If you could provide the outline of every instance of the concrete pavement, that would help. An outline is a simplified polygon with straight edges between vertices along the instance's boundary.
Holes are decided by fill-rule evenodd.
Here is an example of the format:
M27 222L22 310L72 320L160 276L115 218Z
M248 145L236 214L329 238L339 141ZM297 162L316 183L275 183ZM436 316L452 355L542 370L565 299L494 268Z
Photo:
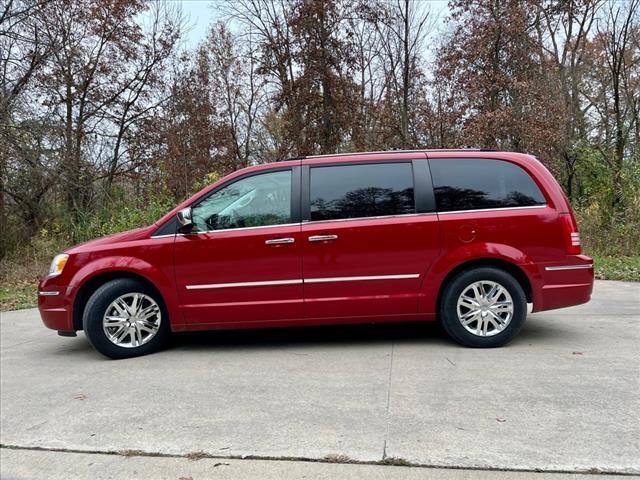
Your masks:
M17 478L33 462L31 473L54 460L87 455L120 469L135 463L191 462L183 458L123 457L95 453L120 452L183 456L282 458L368 462L389 461L423 466L566 472L640 473L640 283L597 282L593 302L575 308L530 315L519 337L507 347L489 350L471 350L453 344L436 325L411 324L229 332L180 336L168 350L150 356L120 361L107 360L95 352L81 333L78 338L62 338L42 326L36 310L3 313L0 321L1 415L0 443L5 446L83 451L87 454L2 449L2 478ZM369 465L348 465L342 478L368 468L381 472L429 470ZM283 468L312 468L329 464L285 462ZM228 460L239 468L251 468L247 460ZM202 459L204 466L222 460Z

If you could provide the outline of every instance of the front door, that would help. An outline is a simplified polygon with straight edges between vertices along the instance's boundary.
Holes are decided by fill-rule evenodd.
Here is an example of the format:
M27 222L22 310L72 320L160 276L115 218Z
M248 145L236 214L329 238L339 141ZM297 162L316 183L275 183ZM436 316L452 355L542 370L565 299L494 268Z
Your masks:
M433 201L425 202L423 195L429 185L426 160L334 165L304 166L305 192L303 203L304 218L302 229L305 312L307 318L383 317L400 320L405 316L417 313L420 286L429 267L439 253L438 217L433 213ZM420 189L414 188L414 183L420 183Z
M301 243L299 217L299 188L299 167L294 167L251 174L231 182L214 191L192 207L194 226L193 233L177 236L175 243L175 274L179 297L185 320L189 325L240 324L286 319L302 318L303 290L301 264Z

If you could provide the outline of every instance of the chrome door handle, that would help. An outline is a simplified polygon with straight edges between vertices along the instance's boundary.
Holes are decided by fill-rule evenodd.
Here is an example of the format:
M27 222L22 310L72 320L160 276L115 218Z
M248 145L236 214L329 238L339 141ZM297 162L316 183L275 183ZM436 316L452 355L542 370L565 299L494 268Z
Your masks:
M338 239L338 236L333 234L330 234L326 235L321 235L311 236L307 239L311 242L325 241L336 240Z
M265 244L270 245L288 244L296 242L294 238L287 237L289 238L279 238L267 240L266 239Z

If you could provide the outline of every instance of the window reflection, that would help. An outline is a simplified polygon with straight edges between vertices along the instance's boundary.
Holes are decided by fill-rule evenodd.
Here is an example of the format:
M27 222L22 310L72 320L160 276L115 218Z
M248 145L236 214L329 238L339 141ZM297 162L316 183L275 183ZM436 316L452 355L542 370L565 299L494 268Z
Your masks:
M438 211L448 211L545 205L545 199L538 187L529 175L520 167L509 162L491 159L432 159L430 165L434 186L434 190Z
M372 164L313 167L310 174L310 202L311 220L325 220L382 216L414 213L415 209L412 167L410 163L397 163L393 164Z

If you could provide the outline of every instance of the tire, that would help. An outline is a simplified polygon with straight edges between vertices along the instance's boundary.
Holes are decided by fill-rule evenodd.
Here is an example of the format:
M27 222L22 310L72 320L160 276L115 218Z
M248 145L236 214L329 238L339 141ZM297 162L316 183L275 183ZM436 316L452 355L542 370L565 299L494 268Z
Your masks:
M525 321L527 310L526 296L520 284L513 276L501 269L490 267L480 267L458 274L445 285L439 307L439 317L446 332L457 342L467 347L488 348L503 346L512 340L520 331Z
M83 313L83 326L86 336L97 351L108 357L115 359L129 358L148 354L159 350L166 342L170 334L169 318L163 301L156 291L148 285L138 280L127 278L113 280L99 287L88 300Z

